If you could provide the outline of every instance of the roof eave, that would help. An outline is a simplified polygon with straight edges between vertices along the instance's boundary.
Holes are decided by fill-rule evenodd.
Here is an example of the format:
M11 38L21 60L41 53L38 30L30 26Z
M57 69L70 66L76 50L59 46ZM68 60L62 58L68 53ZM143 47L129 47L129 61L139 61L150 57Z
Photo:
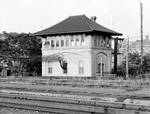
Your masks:
M114 36L122 36L123 34L116 32L110 32L100 31L94 30L93 32L104 34L108 34Z
M108 34L112 36L122 36L123 34L116 32L106 32L94 30L90 30L86 31L79 31L65 32L53 33L49 33L41 34L37 32L38 33L33 33L33 35L38 36L44 37L49 36L63 35L70 35L75 34L88 33L97 33L104 34Z
M87 30L89 31L79 31L67 32L53 33L48 33L42 34L34 33L35 36L51 36L56 35L54 36L59 35L65 35L76 34L87 33L94 32L91 30Z

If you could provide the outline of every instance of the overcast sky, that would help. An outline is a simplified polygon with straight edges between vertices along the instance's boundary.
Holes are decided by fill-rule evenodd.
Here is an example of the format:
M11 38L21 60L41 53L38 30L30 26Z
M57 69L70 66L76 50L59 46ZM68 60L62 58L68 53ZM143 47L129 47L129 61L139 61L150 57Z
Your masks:
M122 33L125 35L129 35L130 37L135 36L139 36L140 34L140 9L139 0L0 0L0 32L4 31L9 32L29 32L33 33L51 26L63 20L69 16L76 15L80 15L84 14L89 17L92 16L96 16L97 18L96 22L104 26ZM142 0L144 9L144 34L150 34L150 0Z

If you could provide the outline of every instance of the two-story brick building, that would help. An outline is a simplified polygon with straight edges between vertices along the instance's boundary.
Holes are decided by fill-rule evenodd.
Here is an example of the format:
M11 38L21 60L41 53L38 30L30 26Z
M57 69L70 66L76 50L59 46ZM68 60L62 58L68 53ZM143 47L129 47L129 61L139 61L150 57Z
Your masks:
M104 27L96 23L94 20L90 19L84 15L79 15L77 16L71 16L59 23L51 27L41 31L40 31L34 34L38 36L42 37L42 76L84 76L89 77L94 76L98 76L105 72L111 72L111 60L112 56L111 51L111 44L112 36L121 35L120 33L114 31Z

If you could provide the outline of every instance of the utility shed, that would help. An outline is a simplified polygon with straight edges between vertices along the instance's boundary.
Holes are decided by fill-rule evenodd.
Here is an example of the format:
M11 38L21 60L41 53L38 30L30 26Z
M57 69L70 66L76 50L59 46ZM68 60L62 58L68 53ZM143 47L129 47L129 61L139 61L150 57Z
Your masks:
M82 76L86 77L99 76L105 73L110 73L111 71L111 56L112 58L111 49L111 44L112 36L121 35L123 35L119 33L102 26L95 22L95 18L90 19L84 15L79 15L75 16L71 16L57 24L53 26L35 33L36 36L38 36L42 37L42 76L77 76L81 77Z

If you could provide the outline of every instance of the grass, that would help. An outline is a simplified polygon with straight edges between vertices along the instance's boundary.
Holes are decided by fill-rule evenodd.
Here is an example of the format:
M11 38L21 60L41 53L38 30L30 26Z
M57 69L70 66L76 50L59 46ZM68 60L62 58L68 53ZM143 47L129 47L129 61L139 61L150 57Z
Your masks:
M59 93L76 94L87 95L106 96L116 96L122 99L123 98L127 96L130 97L135 97L150 98L150 79L140 79L130 80L132 79L123 80L122 78L118 78L114 80L110 79L97 79L99 80L91 79L80 79L76 78L68 79L59 79L41 78L34 77L32 78L19 78L13 77L15 78L9 77L5 78L0 78L0 87L10 86L11 87L18 88L16 87L28 88L29 90L33 90L33 89L38 91L39 90L52 92Z
M118 78L114 80L98 79L99 80L91 79L74 79L76 78L65 80L67 79L53 79L45 78L47 79L34 77L32 78L25 78L17 77L19 78L13 77L15 78L9 77L6 78L0 78L0 82L3 83L18 83L34 85L57 85L77 87L83 87L100 88L117 88L126 89L128 91L134 91L139 90L143 88L149 88L150 86L150 79L138 79L130 80L132 79L123 80L122 78Z

